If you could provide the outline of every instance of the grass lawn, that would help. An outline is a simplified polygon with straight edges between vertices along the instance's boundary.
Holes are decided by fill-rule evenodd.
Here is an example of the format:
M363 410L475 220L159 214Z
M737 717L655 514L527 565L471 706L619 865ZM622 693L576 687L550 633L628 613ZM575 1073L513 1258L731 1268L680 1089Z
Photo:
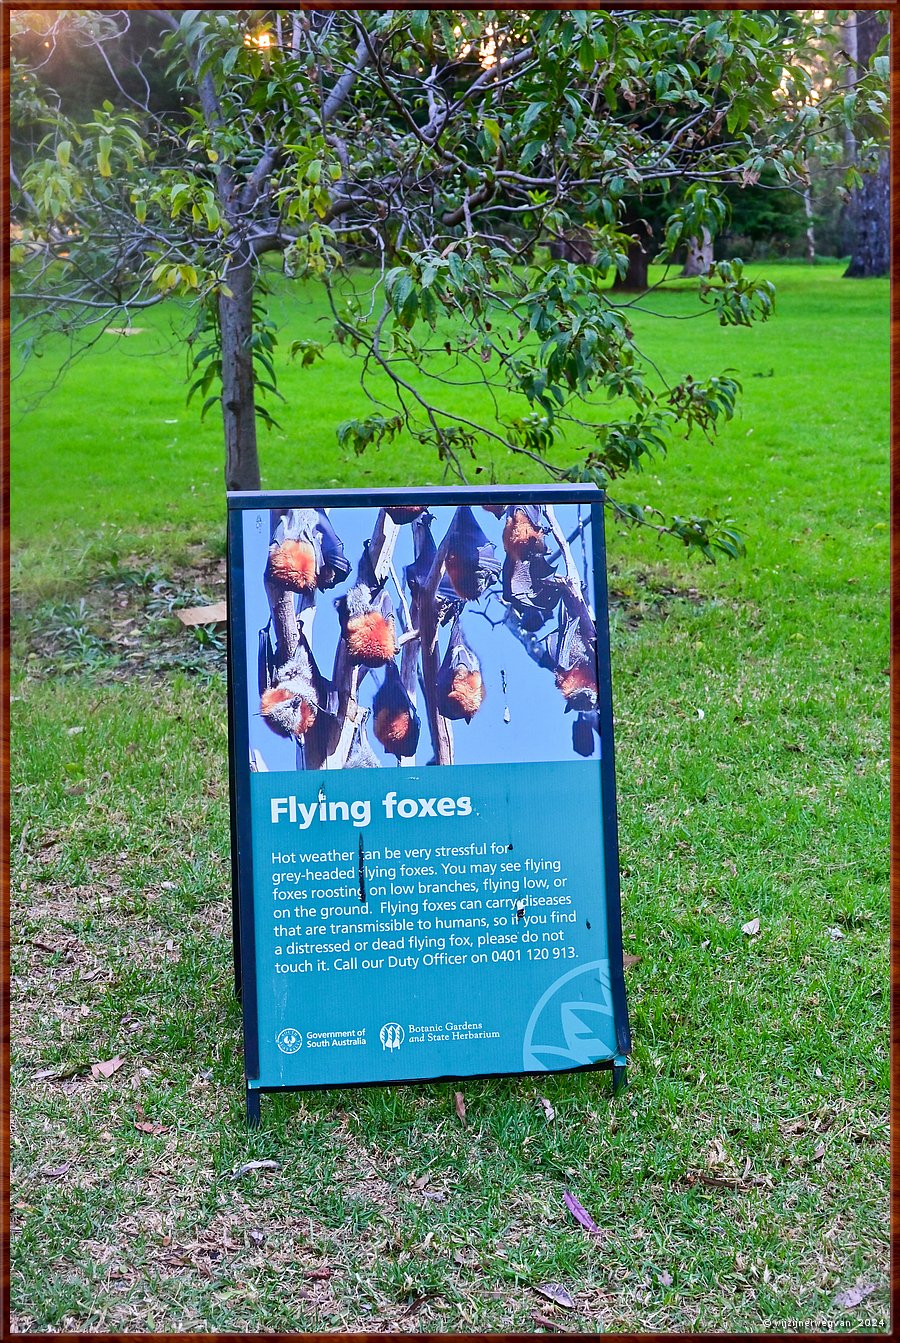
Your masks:
M13 1102L12 1303L18 1330L749 1331L888 1330L887 569L888 284L841 281L839 268L768 267L779 288L777 319L748 333L678 319L697 309L692 286L672 284L635 320L668 375L735 368L744 385L740 414L713 446L693 439L621 492L671 511L716 511L734 516L749 542L745 561L709 567L652 538L610 530L614 680L627 977L634 1044L628 1089L611 1099L608 1074L466 1082L463 1125L449 1084L263 1097L263 1128L244 1130L240 1014L231 994L227 750L221 639L180 632L171 610L223 592L223 503L219 427L185 409L178 312L152 312L132 337L105 336L50 395L55 351L32 363L16 384L11 461L14 615L12 697ZM264 484L273 488L439 482L439 466L405 441L358 460L340 458L333 426L363 406L353 365L337 351L312 371L284 366L281 430L261 437ZM306 292L278 302L286 340L314 333L321 305ZM604 1232L589 1238L564 1207L570 1189ZM481 463L499 481L526 479L522 464L503 456ZM109 1077L92 1077L90 1064L121 1058ZM535 1289L561 1283L570 1306Z

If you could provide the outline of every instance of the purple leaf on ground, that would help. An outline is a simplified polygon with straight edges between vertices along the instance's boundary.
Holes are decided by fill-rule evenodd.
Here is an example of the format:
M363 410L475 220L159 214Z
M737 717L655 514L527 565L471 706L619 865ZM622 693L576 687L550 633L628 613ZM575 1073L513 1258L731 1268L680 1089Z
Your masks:
M875 1285L860 1279L856 1284L838 1293L834 1299L834 1305L843 1308L853 1308L859 1305L862 1301L876 1290Z
M535 1286L533 1290L545 1298L566 1309L574 1309L576 1304L572 1295L561 1283L548 1282Z
M564 1200L567 1207L577 1222L589 1233L598 1236L603 1234L593 1219L580 1202L568 1191L564 1191Z

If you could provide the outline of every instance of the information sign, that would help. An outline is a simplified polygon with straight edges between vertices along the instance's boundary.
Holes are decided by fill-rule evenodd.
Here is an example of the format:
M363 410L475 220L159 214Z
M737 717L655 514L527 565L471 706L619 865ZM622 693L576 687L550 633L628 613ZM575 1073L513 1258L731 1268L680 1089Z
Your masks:
M611 1067L621 1081L630 1042L623 976L602 494L586 487L229 494L229 709L236 974L243 1005L248 1118L258 1123L261 1091Z

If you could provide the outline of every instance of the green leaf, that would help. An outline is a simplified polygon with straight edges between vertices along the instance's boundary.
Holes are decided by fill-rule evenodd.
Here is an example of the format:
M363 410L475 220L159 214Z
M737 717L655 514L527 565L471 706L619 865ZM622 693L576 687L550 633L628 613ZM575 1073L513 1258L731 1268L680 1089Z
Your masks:
M97 162L100 175L104 178L109 178L112 174L110 159L112 148L112 140L110 136L102 135L98 139L98 145Z

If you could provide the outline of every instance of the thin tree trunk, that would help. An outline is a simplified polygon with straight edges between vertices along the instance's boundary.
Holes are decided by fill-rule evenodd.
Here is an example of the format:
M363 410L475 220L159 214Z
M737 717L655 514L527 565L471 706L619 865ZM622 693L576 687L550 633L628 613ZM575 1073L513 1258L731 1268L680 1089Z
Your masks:
M226 453L225 477L227 490L258 490L261 484L257 446L252 345L253 264L249 253L238 252L228 269L226 281L232 295L220 294L218 302L222 363L222 406Z
M814 220L811 189L808 185L804 190L804 209L807 222L806 235L806 259L809 264L815 264L816 250Z

